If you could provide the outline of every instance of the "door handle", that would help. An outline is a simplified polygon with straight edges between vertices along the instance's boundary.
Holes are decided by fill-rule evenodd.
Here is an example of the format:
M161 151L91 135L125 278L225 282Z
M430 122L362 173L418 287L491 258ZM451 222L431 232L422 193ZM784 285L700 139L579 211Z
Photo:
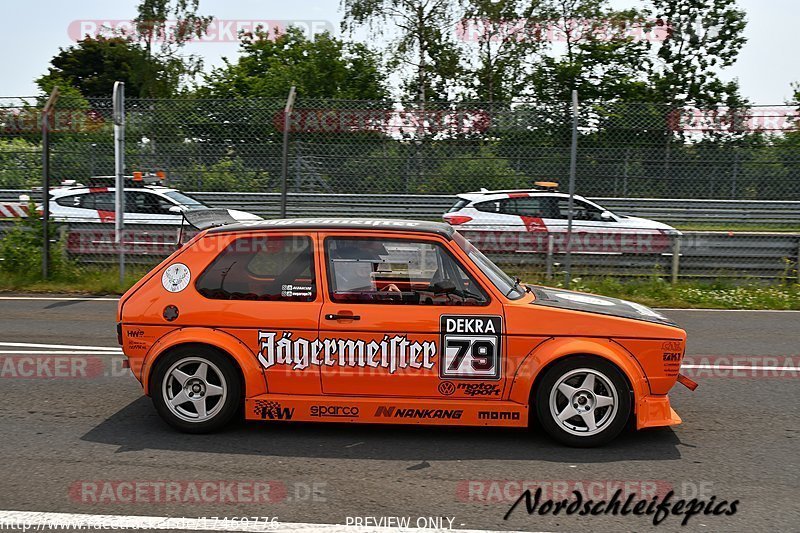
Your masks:
M325 317L326 320L360 320L360 316L348 314L326 314Z

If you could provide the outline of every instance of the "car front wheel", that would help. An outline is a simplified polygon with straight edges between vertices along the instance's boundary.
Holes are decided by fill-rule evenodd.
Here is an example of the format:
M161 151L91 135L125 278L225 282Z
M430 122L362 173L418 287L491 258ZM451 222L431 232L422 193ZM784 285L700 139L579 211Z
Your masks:
M179 430L190 433L205 433L215 431L227 425L236 414L241 402L241 384L238 374L230 361L225 356L213 349L202 346L188 346L179 348L166 355L158 362L154 371L151 389L153 402L158 413L167 423Z
M563 444L578 447L589 447L603 445L615 438L625 427L631 414L631 394L625 378L617 367L605 360L588 356L576 356L558 362L546 372L539 384L535 399L538 420L548 434Z

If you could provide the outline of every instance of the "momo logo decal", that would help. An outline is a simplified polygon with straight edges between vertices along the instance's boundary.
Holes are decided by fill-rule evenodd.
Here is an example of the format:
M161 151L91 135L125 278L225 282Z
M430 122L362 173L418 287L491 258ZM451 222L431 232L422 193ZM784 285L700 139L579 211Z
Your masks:
M460 419L464 410L446 409L417 409L411 408L407 409L397 408L393 406L379 406L375 413L375 417L398 418L429 419Z
M388 369L390 375L403 368L422 369L433 369L437 349L435 342L409 342L405 336L386 336L380 341L366 341L362 340L329 338L311 340L300 337L294 338L292 332L285 332L279 337L277 332L259 331L258 336L259 345L258 360L266 370L277 364L290 365L295 370L303 370L312 366L367 367Z
M313 405L310 409L310 416L315 417L337 417L348 418L359 417L360 409L356 406L345 406L323 405Z
M294 414L295 409L293 408L282 407L279 402L274 401L256 400L255 412L261 419L280 420L291 420Z
M440 319L442 354L438 375L443 379L473 379L496 380L501 378L501 348L502 318L498 316L465 315L442 315Z
M485 420L520 420L520 412L502 411L478 411L478 419Z

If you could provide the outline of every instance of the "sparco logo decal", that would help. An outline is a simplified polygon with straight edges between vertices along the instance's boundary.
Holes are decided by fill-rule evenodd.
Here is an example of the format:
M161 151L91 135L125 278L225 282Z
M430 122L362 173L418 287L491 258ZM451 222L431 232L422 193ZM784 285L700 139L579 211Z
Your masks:
M280 403L275 401L256 400L255 413L263 419L278 420L291 420L293 416L295 409L293 408L282 407Z
M393 406L379 406L375 413L375 417L398 418L431 419L460 419L464 410L440 409L416 409L412 408L406 409L397 408Z
M339 417L348 418L359 417L359 408L355 406L345 406L323 405L315 405L310 407L310 416L315 417Z
M478 411L478 419L489 420L520 420L520 412L498 411Z
M279 337L277 332L259 331L258 336L259 345L258 360L266 370L276 364L290 365L295 370L303 370L312 366L367 367L388 369L389 374L393 374L399 369L433 369L437 349L433 341L411 342L404 336L397 335L390 337L386 335L379 341L331 338L309 340L301 337L293 338L292 332L285 332Z

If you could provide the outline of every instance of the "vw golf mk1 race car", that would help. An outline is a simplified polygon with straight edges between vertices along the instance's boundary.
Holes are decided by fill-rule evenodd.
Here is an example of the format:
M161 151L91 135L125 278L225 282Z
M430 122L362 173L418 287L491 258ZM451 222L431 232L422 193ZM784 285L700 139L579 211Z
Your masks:
M196 433L220 429L243 409L248 420L306 421L487 426L527 426L532 419L557 440L575 446L600 445L615 437L631 421L638 429L680 423L666 395L677 381L687 334L667 318L644 306L616 299L520 284L502 271L449 225L417 221L334 218L269 220L207 228L144 277L121 298L118 311L118 335L133 372L163 418L178 430Z

